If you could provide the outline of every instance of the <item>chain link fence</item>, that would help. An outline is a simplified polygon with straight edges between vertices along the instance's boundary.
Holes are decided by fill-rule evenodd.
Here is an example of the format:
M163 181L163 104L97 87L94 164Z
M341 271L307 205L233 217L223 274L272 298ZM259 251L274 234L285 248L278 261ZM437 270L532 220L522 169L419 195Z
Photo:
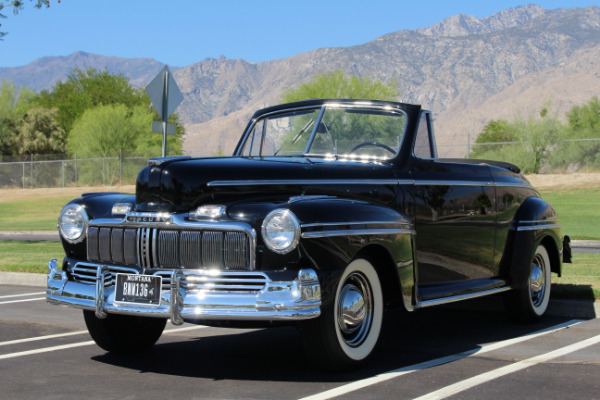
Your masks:
M3 156L0 161L0 187L25 188L37 188L83 186L125 185L134 184L138 173L147 163L149 156L128 154L120 152L113 157L93 158L80 158L75 154L71 155L65 154L14 156Z
M467 158L502 161L517 165L525 173L562 173L585 172L600 172L600 138L589 138L587 139L561 140L550 144L541 142L537 143L521 142L479 143L472 142L438 145L438 153L441 158Z
M33 188L87 186L109 186L134 184L140 169L147 165L147 159L157 156L150 154L132 154L122 151L112 157L94 158L82 158L74 155L64 154L16 156L1 156L0 161L0 188ZM470 142L451 144L438 144L438 155L443 158L474 158L509 162L519 166L524 173L545 173L600 172L600 137L590 139L564 140L545 147L540 144L533 144L525 142L483 143Z

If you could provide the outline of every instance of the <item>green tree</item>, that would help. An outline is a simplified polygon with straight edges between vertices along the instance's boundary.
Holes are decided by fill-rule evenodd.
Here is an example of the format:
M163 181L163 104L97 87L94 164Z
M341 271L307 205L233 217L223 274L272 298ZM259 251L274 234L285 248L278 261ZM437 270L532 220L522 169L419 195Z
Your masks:
M42 90L37 100L38 104L47 108L58 107L57 120L68 134L71 130L76 120L82 116L86 110L100 105L123 104L129 107L142 106L150 106L150 102L143 90L136 89L131 86L128 78L122 74L114 75L106 71L99 71L93 68L83 70L75 68L70 73L65 81L56 83L51 90Z
M397 99L399 95L397 82L394 79L386 83L369 77L361 77L354 75L348 75L340 70L324 73L313 77L310 81L285 91L282 96L282 102L290 102L317 98L324 99L335 99L339 98L356 99L383 100L393 101Z
M113 156L121 150L128 151L136 150L140 142L146 142L145 137L160 136L151 132L152 115L142 107L138 106L131 109L123 104L115 104L95 107L85 111L81 118L77 120L68 139L68 147L71 152L76 152L83 156L104 157Z
M3 81L0 85L0 154L5 155L17 154L16 139L18 128L30 107L30 101L35 95L33 91L23 86L17 90L12 81Z
M561 141L559 145L552 155L552 166L555 168L575 170L581 169L588 170L597 170L600 166L600 140L593 140L600 138L600 102L598 97L593 97L589 102L581 106L575 106L566 114L568 121L567 125L561 135Z
M488 123L476 141L479 146L474 146L470 156L476 158L503 161L518 165L524 173L538 173L549 162L551 150L555 149L563 128L556 114L548 112L548 107L544 106L537 118L532 115L527 120L519 117L511 121L501 120L495 120Z
M111 158L112 160L103 160L91 161L81 166L80 181L90 184L103 183L115 183L119 182L120 169L119 156L135 154L146 157L160 155L162 143L161 135L151 132L151 125L154 115L148 107L142 106L128 107L123 104L112 104L92 108L84 112L81 118L77 120L68 138L68 147L70 152L77 153L79 158ZM181 145L178 137L168 136L167 146L170 150L170 154L181 154ZM139 166L132 166L137 170Z
M51 110L41 107L34 107L27 113L17 129L16 144L18 154L39 154L59 152L64 151L65 139L64 129L55 121L55 109Z

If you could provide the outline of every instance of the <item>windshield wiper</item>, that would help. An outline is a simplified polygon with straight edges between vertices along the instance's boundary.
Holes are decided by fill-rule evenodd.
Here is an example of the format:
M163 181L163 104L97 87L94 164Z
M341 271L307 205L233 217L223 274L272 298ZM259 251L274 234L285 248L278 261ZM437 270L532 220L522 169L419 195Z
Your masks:
M302 134L303 134L311 127L314 122L314 119L310 119L305 125L294 137L291 141L291 144L295 144ZM284 148L287 143L284 143L278 150L273 153L274 157L275 156Z
M305 125L296 135L292 140L292 144L295 144L302 134L306 132L312 125L314 123L314 119L310 119Z

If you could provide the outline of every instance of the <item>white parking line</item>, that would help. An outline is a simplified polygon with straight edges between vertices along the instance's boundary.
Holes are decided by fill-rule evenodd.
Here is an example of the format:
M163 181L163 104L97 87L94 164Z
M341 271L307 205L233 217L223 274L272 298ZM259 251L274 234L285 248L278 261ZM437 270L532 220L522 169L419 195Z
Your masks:
M413 365L404 367L347 384L330 390L305 397L299 400L322 400L334 398L351 392L414 372L441 365L471 356L471 355L484 353L505 347L567 328L582 322L582 320L570 320L570 321L515 338L482 346L478 348Z
M85 342L80 342L69 344L54 346L31 350L0 355L0 360L14 358L31 355L67 349L95 344L95 341L83 341ZM165 330L164 334L172 334L192 330L206 328L206 326L199 325L195 326ZM63 336L76 335L87 331L79 331L77 332L70 332L61 335ZM47 337L38 337L30 339L34 340L41 340ZM56 335L47 335L50 336L60 337L61 333ZM21 341L29 341L26 339L21 339Z
M493 370L459 382L417 398L413 400L436 400L443 399L467 390L474 387L509 374L528 368L588 347L600 343L600 335L561 348L551 352L534 357Z
M42 292L38 292L34 293L28 293L22 294L6 295L0 296L0 299L9 298L19 297L32 296L43 295L46 293Z
M37 301L42 300L46 300L46 297L41 297L43 298L24 299L19 300L15 300L0 302L0 305L16 303L24 302Z
M65 333L48 335L28 338L14 340L10 341L0 342L0 346L12 345L17 344L35 341L51 339L56 338L64 337L88 333L87 329L82 331L70 332Z

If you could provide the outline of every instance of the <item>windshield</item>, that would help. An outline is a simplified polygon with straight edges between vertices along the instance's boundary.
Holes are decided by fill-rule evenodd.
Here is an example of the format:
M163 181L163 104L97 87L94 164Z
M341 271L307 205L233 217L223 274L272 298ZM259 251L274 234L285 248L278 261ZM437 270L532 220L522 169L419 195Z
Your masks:
M406 117L402 112L373 108L364 108L333 106L325 106L321 108L284 112L266 116L258 120L247 137L241 152L242 156L293 156L354 157L384 159L393 157L398 150L405 127Z

